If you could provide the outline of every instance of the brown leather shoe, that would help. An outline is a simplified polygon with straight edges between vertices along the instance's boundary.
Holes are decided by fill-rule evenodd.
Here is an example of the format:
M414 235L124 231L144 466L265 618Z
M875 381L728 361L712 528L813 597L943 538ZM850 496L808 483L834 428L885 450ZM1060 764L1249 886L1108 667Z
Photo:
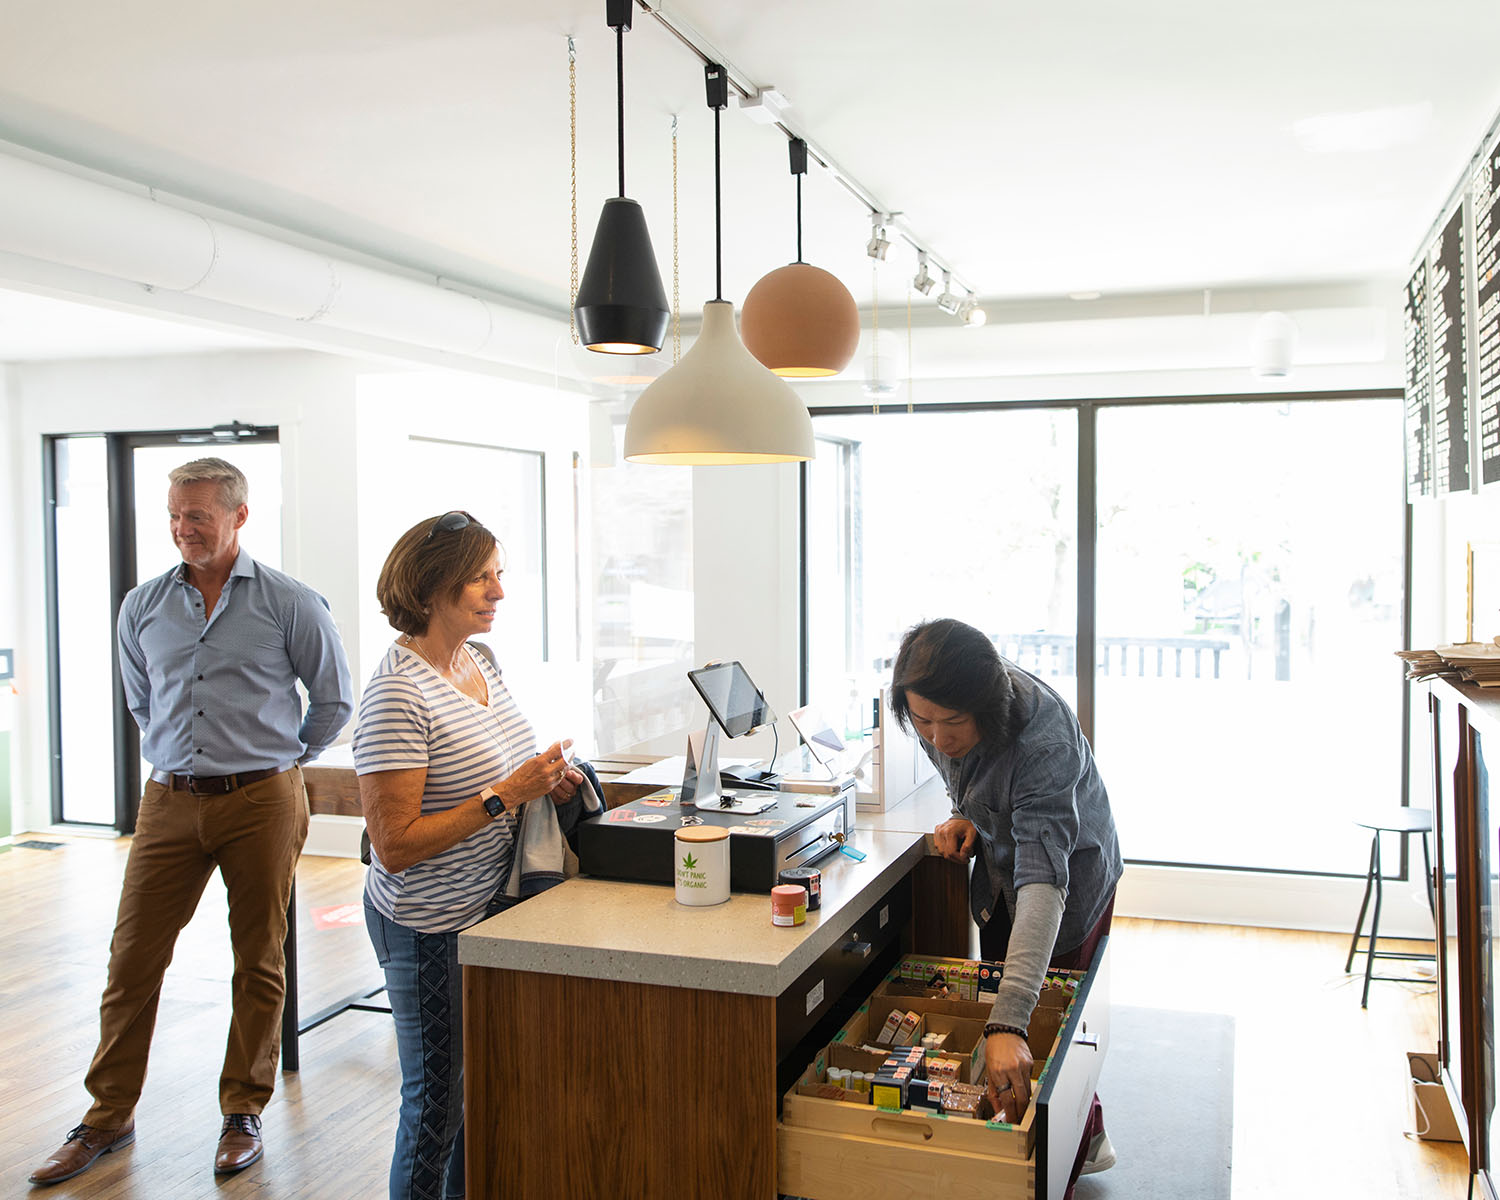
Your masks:
M224 1117L215 1162L215 1174L227 1174L237 1172L256 1162L263 1155L263 1143L260 1135L261 1123L260 1116L253 1114L229 1114Z
M41 1185L54 1184L71 1178L88 1169L99 1156L130 1145L136 1137L133 1118L120 1128L108 1130L81 1124L70 1131L64 1144L29 1176L29 1183Z

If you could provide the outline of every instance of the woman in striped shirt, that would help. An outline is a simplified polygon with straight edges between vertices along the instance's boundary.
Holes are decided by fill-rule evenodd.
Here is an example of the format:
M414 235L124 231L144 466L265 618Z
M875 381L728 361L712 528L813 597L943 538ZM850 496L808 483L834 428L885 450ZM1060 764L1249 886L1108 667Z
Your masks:
M402 1079L400 1114L390 1178L391 1200L454 1198L464 1196L461 979L457 956L457 932L481 920L512 869L522 804L549 797L565 832L572 830L585 806L583 775L568 762L568 740L536 753L533 730L510 696L496 668L467 644L469 637L490 632L503 593L499 549L495 536L464 511L421 522L403 534L389 554L376 586L382 611L400 635L380 663L363 694L352 746L372 853L364 900L367 926L385 977L395 1020Z

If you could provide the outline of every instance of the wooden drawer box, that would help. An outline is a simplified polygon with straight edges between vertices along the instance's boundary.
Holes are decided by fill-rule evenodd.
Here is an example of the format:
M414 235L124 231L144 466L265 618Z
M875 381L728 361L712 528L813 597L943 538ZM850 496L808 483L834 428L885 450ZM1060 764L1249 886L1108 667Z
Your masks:
M892 1111L800 1094L795 1087L785 1096L778 1132L778 1191L812 1200L841 1200L853 1194L871 1200L942 1196L947 1200L1061 1200L1087 1117L1108 1043L1108 938L1102 940L1092 968L1083 976L1071 1007L1059 1026L1053 1024L1056 1007L1039 1005L1030 1033L1034 1043L1046 1026L1058 1029L1049 1059L1044 1060L1033 1045L1040 1073L1031 1107L1018 1125ZM882 1000L878 993L850 1022L843 1034L862 1038ZM803 1079L820 1077L824 1064L814 1059ZM888 997L880 1016L894 1004L916 1003L912 998Z

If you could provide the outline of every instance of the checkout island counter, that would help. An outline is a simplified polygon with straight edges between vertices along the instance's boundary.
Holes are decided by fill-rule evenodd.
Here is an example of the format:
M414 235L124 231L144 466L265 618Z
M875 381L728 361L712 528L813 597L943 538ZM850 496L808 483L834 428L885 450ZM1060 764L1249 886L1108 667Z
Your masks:
M737 892L713 908L679 906L671 886L578 876L460 935L465 1011L466 1158L469 1196L771 1198L781 1193L814 1198L932 1196L1019 1200L1061 1197L1108 1043L1107 954L1102 950L1046 1046L1032 1048L1046 1071L1022 1125L896 1112L834 1101L804 1102L797 1085L905 954L968 958L970 938L965 869L935 855L929 833L949 812L940 782L932 780L901 804L881 812L859 812L847 840L863 860L836 851L821 859L822 904L798 927L772 925L769 891Z

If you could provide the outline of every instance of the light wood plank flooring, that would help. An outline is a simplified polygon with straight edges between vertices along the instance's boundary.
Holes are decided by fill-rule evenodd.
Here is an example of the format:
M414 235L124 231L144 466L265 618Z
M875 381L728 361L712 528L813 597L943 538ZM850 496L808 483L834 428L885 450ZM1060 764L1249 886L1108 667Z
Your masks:
M1230 1013L1237 1021L1233 1193L1235 1200L1358 1196L1389 1200L1460 1200L1468 1194L1462 1147L1411 1140L1405 1051L1436 1044L1435 989L1418 985L1376 984L1368 1011L1360 1010L1358 983L1342 974L1346 936L1120 919L1114 923L1113 997L1120 1004ZM138 1141L45 1195L120 1200L191 1200L210 1195L352 1200L382 1196L400 1086L389 1016L349 1011L302 1038L302 1072L284 1076L265 1116L266 1157L246 1172L220 1180L211 1171L218 1130L216 1083L227 1023L229 959L222 887L216 879L182 938L164 989L150 1073L137 1116ZM87 1107L81 1081L97 1035L97 1005L128 841L39 835L64 847L49 851L13 848L0 858L0 1195L22 1194L31 1168L55 1147ZM298 870L303 1011L312 1011L380 980L362 925L316 931L310 910L359 901L362 867L348 860L306 858Z

